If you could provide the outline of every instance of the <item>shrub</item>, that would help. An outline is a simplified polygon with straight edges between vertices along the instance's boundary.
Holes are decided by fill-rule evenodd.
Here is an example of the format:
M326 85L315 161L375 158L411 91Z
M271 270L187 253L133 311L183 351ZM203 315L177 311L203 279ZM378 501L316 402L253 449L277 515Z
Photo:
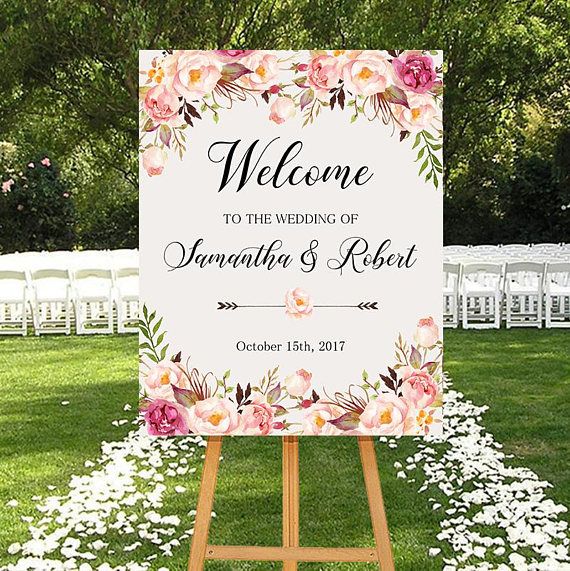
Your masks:
M37 159L30 161L21 172L7 172L3 175L0 196L0 252L53 250L62 249L71 249L75 241L75 234L74 230L75 216L74 200L71 192L61 178L57 166L45 155L40 155Z

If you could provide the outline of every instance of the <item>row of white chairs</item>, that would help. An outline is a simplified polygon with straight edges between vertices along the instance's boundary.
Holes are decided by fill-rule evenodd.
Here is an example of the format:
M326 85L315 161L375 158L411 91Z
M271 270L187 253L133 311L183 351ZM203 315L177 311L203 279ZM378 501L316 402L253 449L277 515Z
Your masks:
M116 250L115 251L29 252L0 256L0 334L27 334L30 322L37 336L44 333L71 333L73 323L78 334L112 333L116 323L118 333L137 332L138 314L138 250ZM503 320L507 327L524 326L549 327L570 327L570 252L565 245L544 244L531 246L519 245L479 247L451 246L444 249L444 278L443 289L444 325L449 327L480 328L500 327ZM515 249L507 256L505 248ZM532 249L536 257L528 255ZM501 251L501 257L493 255Z
M0 334L12 334L27 335L30 324L36 335L51 333L71 334L73 324L77 334L113 333L115 324L119 333L136 332L138 323L139 296L138 283L138 250L118 250L120 251L28 252L0 256Z
M545 261L530 261L516 260L514 256L508 261L444 261L443 288L444 326L457 328L460 323L464 329L500 328L503 320L507 328L519 326L541 328L544 324L546 328L561 327L570 327L570 257Z

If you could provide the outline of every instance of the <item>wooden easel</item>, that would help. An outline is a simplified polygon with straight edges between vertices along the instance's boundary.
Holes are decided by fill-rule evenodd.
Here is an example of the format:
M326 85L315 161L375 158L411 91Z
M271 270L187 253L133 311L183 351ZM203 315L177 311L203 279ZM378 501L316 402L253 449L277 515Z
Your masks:
M283 545L279 547L239 546L220 546L207 544L222 442L222 437L209 437L206 453L197 508L193 537L188 566L188 571L202 571L205 560L236 560L283 561L283 571L297 571L297 562L377 562L381 571L395 571L377 464L373 438L366 436L357 436L376 548L345 548L299 547L299 469L298 436L285 436L283 440Z

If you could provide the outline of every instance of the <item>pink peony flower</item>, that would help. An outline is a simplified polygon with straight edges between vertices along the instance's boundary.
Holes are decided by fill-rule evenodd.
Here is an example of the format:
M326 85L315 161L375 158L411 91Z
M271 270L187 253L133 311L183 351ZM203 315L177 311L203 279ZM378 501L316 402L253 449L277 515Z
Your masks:
M341 76L342 69L338 61L335 57L327 55L319 55L310 61L307 73L307 79L309 84L319 99L326 99L328 95L329 90L337 86Z
M432 96L412 93L407 98L409 107L402 105L395 105L393 108L395 119L402 129L413 133L421 131L430 127L437 114L437 110Z
M363 433L383 435L398 435L403 434L405 421L408 410L408 406L404 400L391 393L386 394L380 394L377 399L370 401L360 416L359 428Z
M149 405L144 414L148 433L155 436L163 436L184 435L189 433L189 429L187 421L187 412L181 405L160 399L157 399Z
M282 124L287 120L295 116L296 113L294 101L288 97L279 97L271 104L269 119L273 121L277 124Z
M167 159L167 155L163 150L156 146L151 146L144 151L142 155L142 160L143 166L149 176L153 176L160 175L163 171Z
M268 89L274 82L278 75L279 71L277 56L263 51L255 51L239 61L253 72L242 76L238 80L246 87L255 90L264 91Z
M47 157L45 157L40 161L42 165L46 167L50 167L51 166L51 162L49 158Z
M399 57L394 59L392 63L398 85L403 89L417 93L424 93L430 90L437 79L437 76L431 56L427 55L423 55L421 51L404 51Z
M270 433L273 426L274 412L271 406L265 402L259 393L254 393L251 398L252 403L243 407L241 414L241 434L248 435L266 435Z
M285 378L284 385L288 393L292 396L300 397L309 390L311 384L312 374L303 369L299 369L296 373Z
M218 61L208 53L191 51L185 52L178 56L176 63L177 67L172 84L175 91L188 100L197 100L212 92L221 77L221 62Z
M232 62L237 61L246 56L254 52L254 50L214 50L220 60L224 62Z
M235 433L239 427L240 422L240 418L235 404L227 398L210 397L210 398L197 402L194 406L189 409L189 427L192 432L198 434L225 435Z
M313 308L312 300L307 292L300 288L296 288L288 291L285 298L286 313L290 316L296 318L308 317L312 314Z
M1 186L1 189L4 194L8 193L11 189L11 188L14 184L14 180L12 179L7 179L9 180L3 182Z
M329 422L339 415L337 414L331 405L321 402L317 402L304 410L302 423L303 429L303 434L308 435L329 435L338 434L342 432Z
M180 103L177 95L162 84L152 87L147 93L144 102L144 106L147 113L154 123L166 123L178 118L178 112L180 107Z
M420 319L415 330L414 339L417 345L428 348L434 346L439 339L439 330L432 317L427 317L429 318Z
M144 385L150 395L154 398L161 398L169 400L174 400L172 384L180 388L185 388L187 379L179 365L169 360L164 360L159 362L150 369L147 375L144 379Z
M391 73L388 60L379 53L371 51L364 51L355 59L348 61L343 68L343 78L347 88L352 94L368 96L383 92L386 90Z
M435 400L438 393L438 386L429 373L423 370L415 371L408 377L404 381L401 388L403 397L416 409L422 409L432 404Z

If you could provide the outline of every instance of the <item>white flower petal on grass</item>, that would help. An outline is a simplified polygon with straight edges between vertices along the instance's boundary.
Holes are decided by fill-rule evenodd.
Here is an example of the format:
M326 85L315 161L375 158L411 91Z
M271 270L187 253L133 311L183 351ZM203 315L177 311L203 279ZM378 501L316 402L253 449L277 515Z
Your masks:
M418 452L406 460L408 466L412 461L417 465L416 472L423 472L424 481L418 492L438 496L427 498L435 511L443 505L446 516L440 522L440 531L436 537L439 542L437 549L454 556L444 559L445 569L454 570L557 571L570 570L568 524L559 516L567 511L566 507L553 502L545 493L552 485L539 479L537 475L527 468L513 465L507 455L501 451L502 447L481 424L483 416L488 407L475 405L451 387L451 382L447 379L443 437L416 439ZM500 558L500 563L488 563L491 553L493 562Z
M61 405L64 406L66 406L70 404L70 401L64 400L65 401L61 401Z
M11 500L9 500L6 504L7 507L15 508L16 507L19 505L17 500L13 499Z
M126 551L134 553L143 543L143 534L151 536L156 544L163 544L163 537L169 537L168 547L161 556L173 555L173 549L179 546L182 538L189 538L188 525L193 525L194 515L186 516L183 527L177 514L162 513L165 494L174 492L177 483L163 473L163 458L183 459L196 470L199 463L193 452L204 442L200 437L191 436L172 439L151 439L143 428L138 428L117 442L102 442L100 457L94 461L88 460L84 462L87 473L70 477L66 495L34 499L39 516L23 520L29 522L29 539L20 546L10 546L11 555L23 554L16 563L0 567L1 571L74 571L80 570L115 571L148 571L158 553L138 557L114 568L106 559L112 554L104 540L109 531L119 534ZM147 523L153 528L134 528L140 512L152 514L156 524Z

